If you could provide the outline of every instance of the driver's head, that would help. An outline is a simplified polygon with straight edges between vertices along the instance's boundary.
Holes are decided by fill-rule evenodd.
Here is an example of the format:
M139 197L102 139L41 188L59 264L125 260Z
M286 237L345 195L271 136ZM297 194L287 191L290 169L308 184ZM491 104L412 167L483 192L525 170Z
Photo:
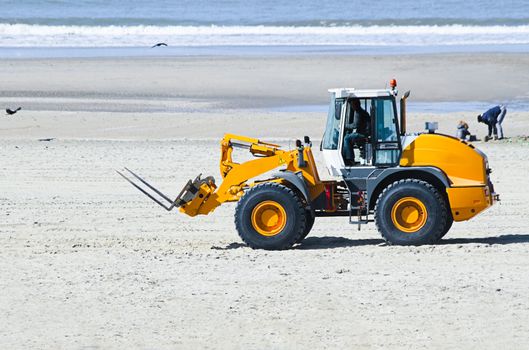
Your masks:
M361 109L361 107L360 100L358 99L352 99L351 104L351 105L353 109L353 110L357 111L357 110Z

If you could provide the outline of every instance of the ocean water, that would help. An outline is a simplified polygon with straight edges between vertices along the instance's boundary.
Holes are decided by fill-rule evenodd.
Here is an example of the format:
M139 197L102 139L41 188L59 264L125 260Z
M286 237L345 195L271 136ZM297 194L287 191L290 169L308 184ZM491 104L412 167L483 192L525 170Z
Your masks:
M14 52L36 52L22 49L47 48L147 48L158 42L166 42L170 47L187 48L220 48L224 47L247 48L309 47L321 52L337 47L356 52L372 48L419 52L456 50L529 51L529 0L496 1L492 0L461 1L457 0L435 1L405 0L387 2L383 1L355 0L344 2L325 2L314 0L293 1L275 0L226 0L222 1L186 0L175 1L163 0L142 1L136 0L121 1L115 0L0 0L0 55L8 55Z

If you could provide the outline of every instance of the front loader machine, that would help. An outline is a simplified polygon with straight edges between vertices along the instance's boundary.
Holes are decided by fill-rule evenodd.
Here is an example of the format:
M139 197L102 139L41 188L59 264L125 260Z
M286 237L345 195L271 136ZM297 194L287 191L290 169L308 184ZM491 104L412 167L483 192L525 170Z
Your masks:
M409 95L408 91L400 101L401 113L399 121L396 109L396 91L392 85L392 90L333 89L326 128L321 147L327 167L334 180L324 181L320 179L313 156L310 139L297 140L295 149L285 150L277 145L246 137L228 134L221 140L220 173L223 181L218 185L212 177L198 178L188 182L174 201L128 169L118 173L138 189L167 210L175 208L190 216L207 215L224 202L237 202L235 213L235 225L240 238L252 248L269 249L286 249L303 240L309 233L316 217L340 216L348 218L349 222L358 226L374 221L383 238L390 244L404 245L434 244L447 233L454 221L468 220L492 205L498 198L490 181L487 157L471 145L455 138L430 131L422 134L405 134L405 100ZM355 162L345 158L344 148L348 133L347 126L351 124L358 101L369 116L370 133L361 139L355 139L354 145ZM232 157L234 148L247 149L256 159L237 164Z

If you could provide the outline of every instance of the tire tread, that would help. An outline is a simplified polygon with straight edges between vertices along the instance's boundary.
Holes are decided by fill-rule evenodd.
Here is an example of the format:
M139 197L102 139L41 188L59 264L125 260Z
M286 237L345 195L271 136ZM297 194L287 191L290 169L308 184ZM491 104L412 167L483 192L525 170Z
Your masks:
M402 179L392 183L383 190L378 197L375 206L374 221L377 229L381 234L383 239L390 245L395 245L381 228L378 223L379 213L378 209L381 201L385 196L386 193L396 186L413 183L423 186L434 195L435 199L441 204L441 219L443 223L445 223L449 214L447 209L448 205L443 197L435 187L429 183L425 181L417 179ZM438 226L434 232L421 242L414 245L433 244L440 240L447 232L448 230L445 231L447 225L443 224Z
M305 207L297 194L290 188L278 183L272 182L267 182L252 187L248 190L244 194L237 204L234 217L235 225L239 236L243 242L253 249L283 250L291 248L301 237L304 233L306 224ZM255 192L270 190L284 192L284 195L289 196L295 200L296 204L296 210L300 221L299 230L289 237L289 239L284 241L279 245L272 248L265 248L255 245L244 236L243 229L241 226L242 219L242 210L247 202Z

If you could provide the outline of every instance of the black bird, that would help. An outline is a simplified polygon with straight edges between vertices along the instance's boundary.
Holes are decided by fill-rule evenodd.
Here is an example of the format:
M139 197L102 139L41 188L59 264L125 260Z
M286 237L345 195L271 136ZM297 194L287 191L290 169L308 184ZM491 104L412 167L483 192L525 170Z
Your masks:
M152 46L151 48L159 47L164 46L168 46L167 44L162 42L163 43L158 43Z
M20 110L21 110L21 107L16 108L18 109L12 110L8 108L6 110L6 114L11 115L15 114L16 113Z

